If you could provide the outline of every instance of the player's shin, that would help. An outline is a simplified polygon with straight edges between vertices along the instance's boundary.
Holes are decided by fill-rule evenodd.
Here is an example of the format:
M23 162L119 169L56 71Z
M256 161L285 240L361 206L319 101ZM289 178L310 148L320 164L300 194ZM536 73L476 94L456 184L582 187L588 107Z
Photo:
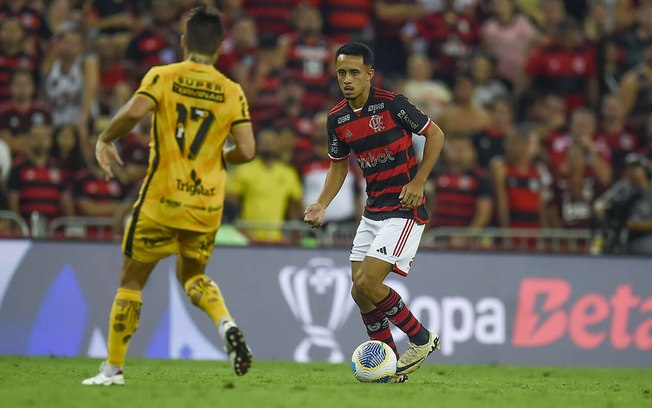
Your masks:
M207 313L219 330L225 320L231 320L230 314L226 306L224 299L218 286L214 281L204 274L200 274L189 279L184 283L184 288L192 303L197 307Z
M116 293L110 315L109 324L108 347L108 363L116 367L122 367L125 360L130 340L138 327L142 302L141 292L137 290L119 288Z
M390 288L389 294L382 300L376 304L377 309L381 310L390 321L407 335L412 343L419 345L427 344L429 337L429 333L412 313L401 297L397 292Z
M366 313L361 313L362 319L367 331L368 336L372 340L377 340L385 343L391 347L398 358L399 355L398 350L394 341L389 325L389 321L383 312L377 309L371 311Z

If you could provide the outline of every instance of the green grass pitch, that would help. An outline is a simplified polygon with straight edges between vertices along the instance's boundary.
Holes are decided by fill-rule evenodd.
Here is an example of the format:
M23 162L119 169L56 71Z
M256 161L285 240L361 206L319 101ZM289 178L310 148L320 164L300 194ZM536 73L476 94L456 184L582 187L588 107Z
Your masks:
M360 384L353 378L348 365L334 365L319 363L302 364L271 361L255 361L252 371L246 377L236 378L227 362L191 361L172 361L129 359L126 371L127 384L123 387L81 386L81 380L96 373L100 361L91 359L0 357L0 406L5 408L22 407L141 407L145 408L188 407L265 407L340 408L357 407L390 408L465 407L501 408L572 407L652 407L652 369L600 369L443 365L429 364L412 374L407 384Z

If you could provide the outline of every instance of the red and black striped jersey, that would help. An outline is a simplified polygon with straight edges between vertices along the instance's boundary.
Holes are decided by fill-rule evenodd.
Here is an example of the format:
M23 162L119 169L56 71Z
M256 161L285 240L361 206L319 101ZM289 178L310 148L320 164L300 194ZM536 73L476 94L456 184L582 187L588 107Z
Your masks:
M381 220L389 218L409 218L425 224L429 219L424 200L417 209L409 209L401 206L399 196L403 187L414 178L418 169L418 162L412 146L412 133L424 135L432 122L428 116L411 104L407 98L388 91L372 87L366 103L360 110L354 111L344 99L328 113L327 127L329 138L329 156L335 161L346 159L353 150L367 184L367 200L364 216L374 220Z
M8 54L1 50L0 51L0 103L10 100L11 96L11 81L14 72L18 70L26 70L32 73L32 76L35 77L38 69L38 59L34 56L22 51L15 54Z
M251 15L255 19L257 28L260 33L269 33L277 35L281 35L290 32L291 28L291 15L293 7L298 4L298 0L246 0L244 3L244 8L247 14Z
M435 191L435 200L431 225L441 227L466 227L470 225L476 213L478 198L492 198L492 190L491 185L485 173L479 168L462 173L454 172L447 169L436 175L433 180Z
M303 85L304 91L302 100L303 112L304 115L313 115L323 109L324 101L329 99L330 85L332 76L329 70L329 66L332 59L330 42L324 37L315 41L307 41L300 38L294 33L289 35L289 47L286 67L290 69L293 75L293 78Z
M566 49L556 45L552 45L535 49L530 56L526 64L526 71L534 80L534 87L542 92L561 96L565 98L568 112L587 103L587 96L586 91L588 81L596 76L597 72L595 53L593 47L586 45L572 49Z
M343 44L358 39L363 36L364 31L370 27L372 19L372 10L373 6L371 0L325 0L321 2L325 21L325 32L331 40L339 44Z
M50 112L48 107L39 103L35 102L25 111L20 110L10 101L0 105L0 121L2 128L10 131L13 136L28 135L32 125L50 123L51 119Z
M76 201L86 199L96 203L101 203L114 202L119 203L125 198L127 191L125 186L115 179L107 180L103 177L97 177L87 169L83 169L76 172L73 188L73 194ZM88 215L81 213L80 208L76 210L82 214L79 215ZM110 216L113 214L104 214Z
M10 173L8 181L8 192L17 192L19 197L19 212L24 218L28 220L32 212L39 212L47 218L51 219L61 215L60 199L62 194L66 191L66 182L63 171L52 160L46 166L42 167L36 165L26 158L18 158Z
M532 166L525 171L508 164L506 168L506 176L505 180L509 210L510 227L523 228L537 228L541 227L540 218L541 198L542 184L540 172L535 166Z

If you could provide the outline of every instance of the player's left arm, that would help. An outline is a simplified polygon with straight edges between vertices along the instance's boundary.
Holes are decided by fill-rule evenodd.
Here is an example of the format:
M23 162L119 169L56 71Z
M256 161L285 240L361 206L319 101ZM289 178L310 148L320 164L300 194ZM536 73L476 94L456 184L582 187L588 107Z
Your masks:
M425 184L432 170L438 159L444 143L444 135L441 129L426 115L412 104L408 99L399 94L391 103L391 109L394 119L398 125L410 133L415 133L426 137L423 158L419 169L414 178L402 188L399 198L402 206L410 208L415 208L419 206L423 203Z
M96 145L96 157L108 180L113 177L113 173L111 169L111 165L113 161L123 165L113 141L117 140L130 132L139 121L156 107L154 100L147 96L137 93L125 104L111 121L105 130L99 136Z
M444 133L433 121L423 134L426 138L423 157L420 167L413 180L404 186L399 197L403 206L411 208L415 208L421 205L423 200L424 194L425 184L434 166L439 158L444 142Z

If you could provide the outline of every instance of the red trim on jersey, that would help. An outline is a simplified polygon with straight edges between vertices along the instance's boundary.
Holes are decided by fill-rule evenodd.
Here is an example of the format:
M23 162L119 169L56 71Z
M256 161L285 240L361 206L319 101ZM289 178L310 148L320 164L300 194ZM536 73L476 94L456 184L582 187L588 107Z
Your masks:
M338 128L338 138L348 144L349 144L364 138L373 136L377 134L370 126L372 116L357 118L349 123ZM385 127L379 132L385 132L390 131L397 127L397 125L392 116L390 110L385 110L374 116L379 116L383 127ZM346 139L344 135L347 130L352 134Z
M427 123L424 126L417 134L426 136L424 134L427 130L433 123L433 121L429 118Z
M328 115L335 113L343 108L346 104L347 100L345 99L343 99L332 108L331 109L328 113Z
M350 153L345 156L341 158L335 158L329 155L328 155L331 160L331 161L335 162L339 162L344 160L348 158L350 155Z

